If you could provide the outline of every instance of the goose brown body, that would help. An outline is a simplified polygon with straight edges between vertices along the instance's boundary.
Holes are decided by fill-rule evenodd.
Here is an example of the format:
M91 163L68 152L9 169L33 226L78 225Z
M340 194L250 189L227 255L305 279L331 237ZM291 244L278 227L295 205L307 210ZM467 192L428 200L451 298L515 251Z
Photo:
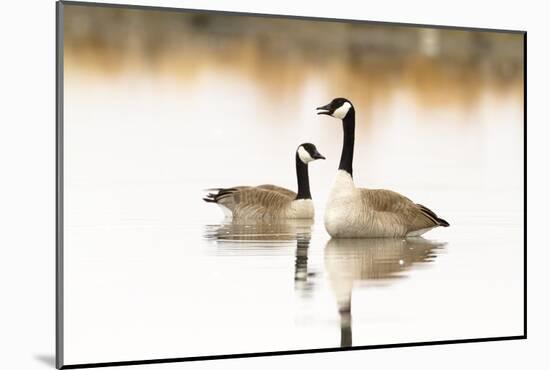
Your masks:
M333 237L359 238L372 237L394 237L419 236L437 226L448 226L447 222L441 219L432 211L426 207L415 203L405 196L390 190L357 188L349 174L340 170L330 195L325 214L325 225L328 233Z
M272 185L262 185L255 187L245 186L241 186L225 189L219 189L217 193L209 193L209 198L226 210L226 215L239 219L252 219L256 220L261 219L305 219L314 218L314 209L311 199L296 199L296 193L288 189Z

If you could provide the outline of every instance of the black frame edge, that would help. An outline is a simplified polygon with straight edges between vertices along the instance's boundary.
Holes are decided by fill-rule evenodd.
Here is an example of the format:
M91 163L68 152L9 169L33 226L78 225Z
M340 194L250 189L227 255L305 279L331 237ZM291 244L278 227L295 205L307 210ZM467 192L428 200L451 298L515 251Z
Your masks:
M526 339L525 335L520 336L498 337L467 339L447 340L428 342L419 342L375 345L351 347L350 348L336 347L301 350L263 352L234 354L207 356L203 356L176 358L169 358L145 360L92 363L74 364L62 366L61 369L76 369L87 368L108 367L138 365L145 365L184 362L227 359L246 358L263 357L285 355L294 355L320 353L341 352L372 349L384 349L412 347L457 344L518 340Z
M523 53L523 90L524 88L523 97L523 116L524 120L523 124L524 130L524 334L526 340L527 338L527 330L528 326L527 315L527 311L528 307L527 302L527 239L527 32L524 33Z
M56 314L55 343L55 366L59 369L63 367L64 357L64 334L63 279L63 234L64 230L63 215L63 87L64 55L63 32L63 2L58 1L55 5L56 17L56 51L55 56L56 70L55 74L56 84L55 92L56 96L56 121L55 125L56 129L55 159L56 175L55 185L56 193L55 209L56 225L55 239L56 249L55 275L56 287L56 306L55 310Z

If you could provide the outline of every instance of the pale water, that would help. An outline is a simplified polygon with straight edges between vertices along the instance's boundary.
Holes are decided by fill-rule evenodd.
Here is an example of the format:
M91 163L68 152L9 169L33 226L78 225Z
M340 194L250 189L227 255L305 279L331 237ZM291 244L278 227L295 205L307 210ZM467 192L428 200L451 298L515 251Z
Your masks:
M239 75L204 73L189 82L129 75L101 79L81 74L69 76L65 90L65 363L80 363L273 351L500 336L523 334L523 112L520 86L505 88L480 83L472 97L453 91L444 100L408 87L364 94L356 93L357 124L354 176L358 186L393 189L429 207L452 225L429 232L423 239L331 240L323 227L323 209L337 167L342 140L340 123L331 118L315 116L315 108L346 92L328 84L313 72L293 90L282 80L280 96ZM313 142L328 159L310 164L310 182L317 213L316 222L235 225L224 221L221 210L201 200L204 188L269 183L295 189L294 149L302 142Z

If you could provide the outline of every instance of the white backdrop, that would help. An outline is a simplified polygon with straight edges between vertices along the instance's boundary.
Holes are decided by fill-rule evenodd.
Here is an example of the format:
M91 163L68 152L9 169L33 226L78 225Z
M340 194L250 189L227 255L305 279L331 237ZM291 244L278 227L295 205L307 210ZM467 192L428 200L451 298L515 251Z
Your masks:
M55 65L54 52L54 1L39 0L3 3L1 26L2 49L1 64L2 111L0 146L2 180L0 184L0 226L2 301L0 312L1 368L45 369L53 367L54 345L54 224L54 150ZM363 351L309 355L272 357L145 366L132 368L244 369L294 367L300 366L330 368L346 365L350 368L407 366L413 368L431 369L496 368L540 367L537 362L542 361L549 331L546 266L549 255L544 233L548 227L545 209L548 205L547 145L548 121L546 88L548 83L547 12L533 0L507 4L497 1L460 1L453 4L434 0L367 2L344 0L326 3L290 0L259 2L248 0L216 1L212 0L128 1L137 4L312 16L498 28L523 29L528 31L528 71L529 121L528 134L529 202L529 340L522 341Z

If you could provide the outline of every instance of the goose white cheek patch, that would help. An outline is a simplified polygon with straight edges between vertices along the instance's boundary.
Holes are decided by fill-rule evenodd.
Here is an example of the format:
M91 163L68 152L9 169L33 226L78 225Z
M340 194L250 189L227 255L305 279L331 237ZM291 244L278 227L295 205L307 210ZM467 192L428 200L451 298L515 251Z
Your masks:
M344 104L333 112L332 116L339 119L343 119L346 115L351 107L351 105L349 102L345 102Z
M313 159L309 153L301 146L298 149L298 154L301 161L306 164L312 161L313 161Z

